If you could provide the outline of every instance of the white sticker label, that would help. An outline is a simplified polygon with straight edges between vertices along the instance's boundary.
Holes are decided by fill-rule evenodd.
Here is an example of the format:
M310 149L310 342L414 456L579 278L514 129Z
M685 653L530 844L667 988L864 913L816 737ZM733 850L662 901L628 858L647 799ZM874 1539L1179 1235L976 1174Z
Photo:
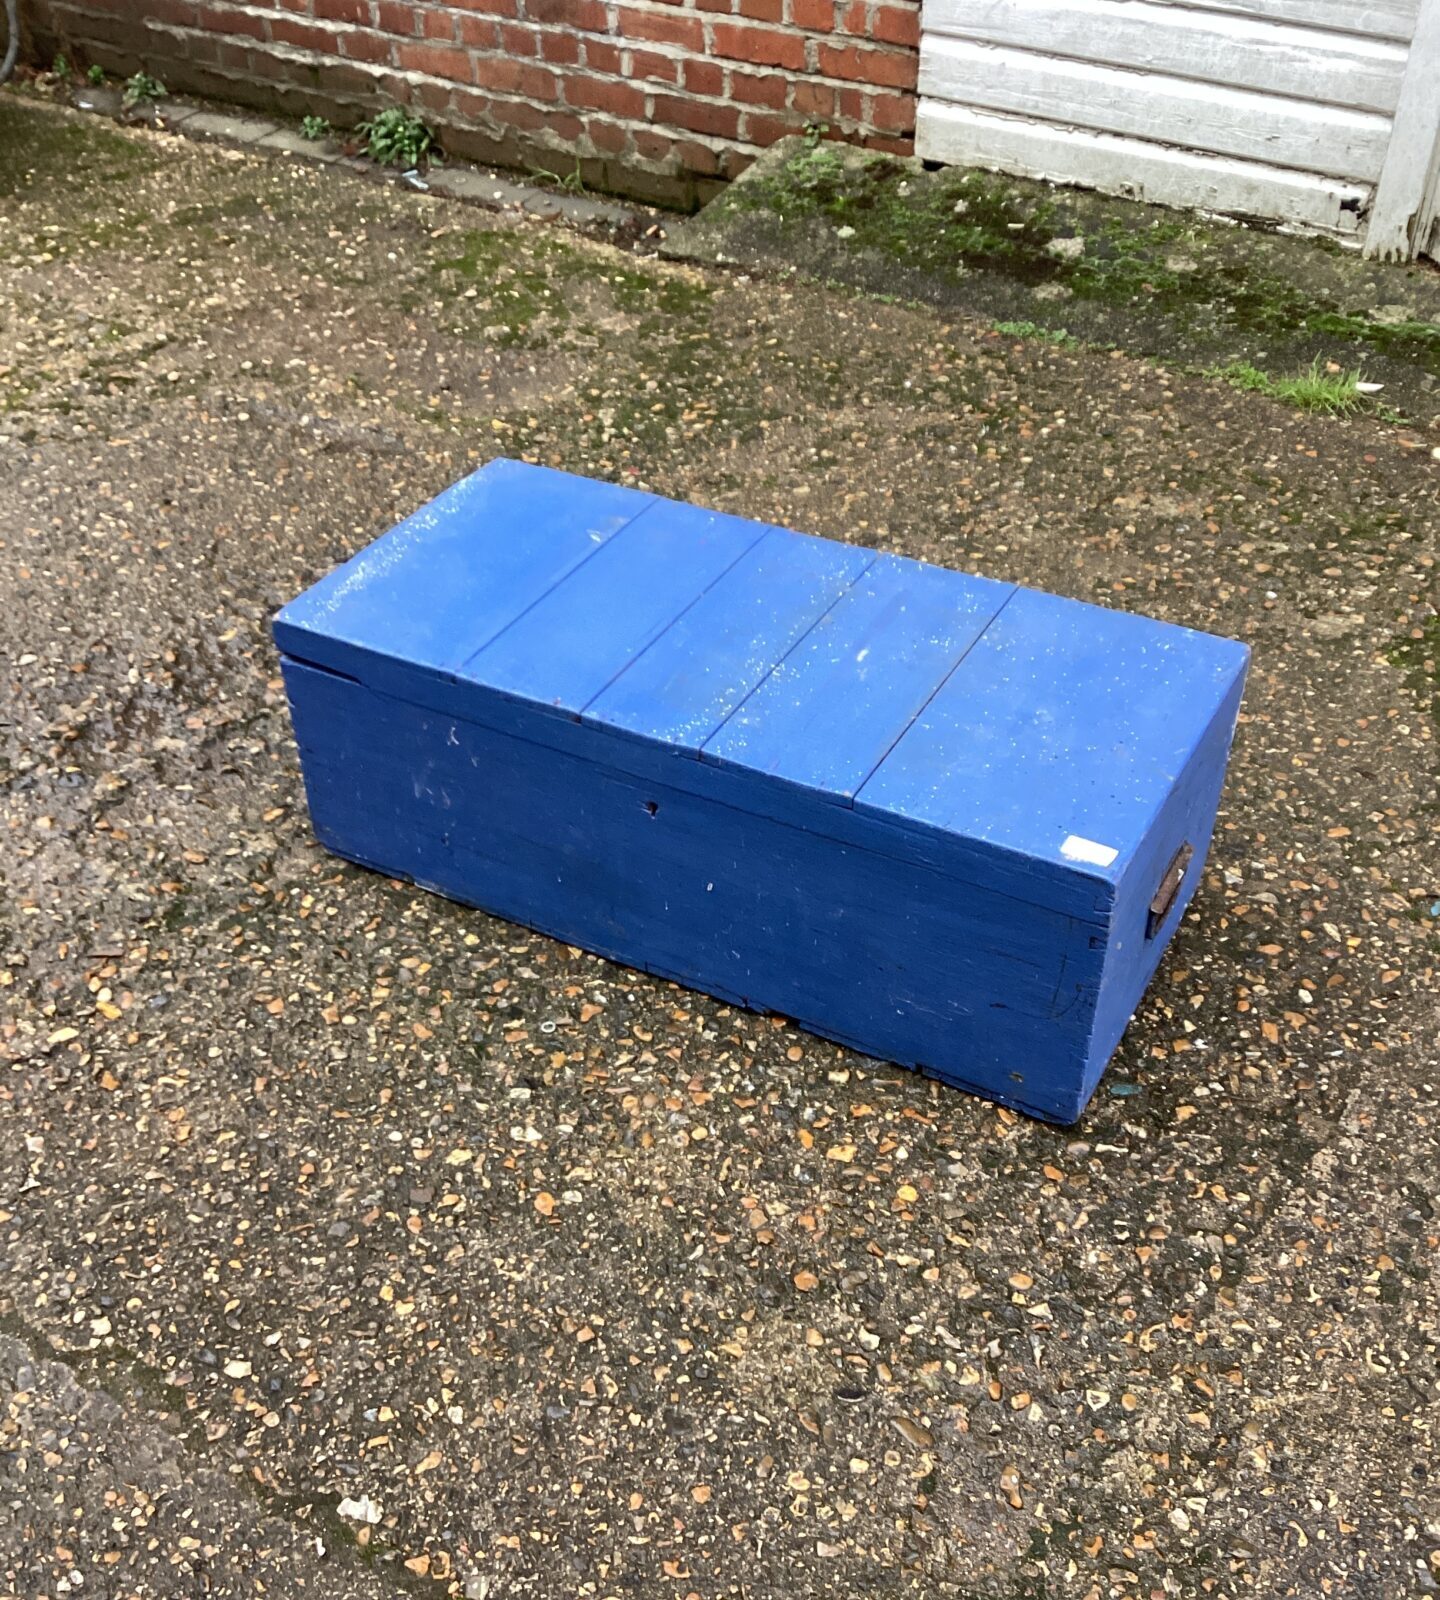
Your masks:
M1071 861L1107 868L1115 862L1119 853L1117 849L1081 836L1071 834L1061 845L1061 854Z

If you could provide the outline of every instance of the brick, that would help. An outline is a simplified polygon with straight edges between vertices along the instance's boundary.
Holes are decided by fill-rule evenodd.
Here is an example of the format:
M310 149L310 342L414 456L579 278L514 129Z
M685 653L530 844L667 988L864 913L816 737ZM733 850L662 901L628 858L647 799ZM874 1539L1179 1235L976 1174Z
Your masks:
M615 117L637 119L644 117L646 106L646 94L634 85L620 80L591 77L583 74L569 75L565 81L565 99L569 105L610 114Z
M854 45L838 46L823 41L818 48L819 71L825 76L893 88L913 88L916 80L917 58L912 55L879 50L866 50Z
M689 93L719 97L724 92L725 70L709 60L688 59L683 64L684 87Z
M187 64L193 62L216 63L219 59L219 51L223 40L218 36L200 33L187 38L185 42L185 56ZM73 25L73 17L68 22Z
M513 56L532 58L537 57L539 50L538 39L533 29L522 23L500 23L498 29L502 50Z
M594 71L620 77L624 72L622 52L619 46L609 41L588 38L584 43L584 56L587 67Z
M631 52L630 74L632 78L676 84L679 77L679 62L673 57L653 52L635 50Z
M835 92L838 116L853 124L857 124L864 120L864 97L859 89L852 88L840 88Z
M314 51L323 54L339 55L339 34L332 28L314 25L287 17L275 17L268 23L271 41L296 48Z
M428 42L405 42L396 46L396 64L401 70L423 73L459 82L469 82L472 78L471 58L466 51L454 46Z
M744 17L764 22L777 23L783 21L783 0L739 0L739 14Z
M628 131L616 124L598 119L589 119L584 128L590 141L595 148L611 155L619 155L627 149L630 137Z
M869 8L865 0L850 0L839 16L838 25L839 30L856 37L869 38L868 14Z
M716 138L731 139L738 135L740 112L735 106L717 102L689 100L677 97L658 94L654 97L652 119L657 124L677 127Z
M599 0L526 0L526 17L533 22L563 26L587 32L608 32L608 18L605 5Z
M789 0L789 20L794 26L814 32L829 32L833 30L835 7L834 0Z
M731 76L731 97L738 102L778 109L785 105L789 79L779 74L754 75L736 71Z
M877 5L874 10L870 26L870 36L875 42L894 45L909 49L919 49L919 8L912 5Z
M394 42L389 36L362 31L344 33L340 41L342 54L349 59L362 61L375 65L391 63Z
M525 101L495 100L491 102L489 115L491 119L509 126L532 132L540 130L545 124L544 112Z
M273 75L278 69L276 57L227 40L218 43L214 58L215 64L231 73L248 77Z
M554 102L558 98L559 82L555 74L545 68L499 55L477 57L474 61L474 81L481 87L499 93L520 95L530 99Z
M667 43L701 53L704 45L703 24L694 16L652 13L620 6L616 12L620 32L625 38Z
M713 32L713 54L754 64L777 66L801 71L805 66L805 41L800 36L760 27L716 22Z
M913 95L877 94L870 97L867 120L878 131L897 134L913 134L916 118L916 103Z
M422 33L424 38L446 41L453 41L455 37L455 19L449 12L432 9L426 9L422 14Z
M682 167L689 171L708 176L716 174L719 169L719 158L714 150L695 141L680 140L675 143L674 155Z
M554 31L545 33L539 36L541 55L548 62L564 65L577 65L580 58L580 41L573 33Z
M202 25L209 30L229 34L242 34L258 39L265 38L265 23L263 18L243 12L208 8L202 15Z
M437 118L447 116L453 102L453 96L450 84L445 82L436 82L427 80L408 91L422 108Z
M499 28L497 23L489 17L462 15L458 20L459 42L467 48L489 50L498 49L499 37Z
M458 116L474 121L481 121L489 115L491 102L489 97L466 89L456 89L452 96L452 103Z
M414 37L417 13L413 5L402 3L402 0L377 0L376 11L376 24L380 30L401 37Z
M567 144L573 145L579 140L583 125L579 117L566 110L552 110L544 113L543 124L550 133Z
M359 26L368 26L371 16L369 0L313 0L313 14L317 19L341 22Z
M674 153L676 140L652 129L645 129L634 132L633 142L637 154L647 160L654 162L665 162L670 160Z
M147 21L163 23L176 27L193 28L198 25L198 9L188 0L149 0L146 13Z
M731 14L733 7L732 0L695 0L695 9L703 12Z
M804 132L804 122L793 117L777 116L763 112L750 112L745 115L741 127L740 137L749 143L763 147L774 143L783 137Z
M897 156L908 156L914 154L914 139L867 136L858 141L866 148Z
M822 120L835 116L836 96L833 86L818 82L800 81L794 83L791 98L791 109L801 116L816 120Z

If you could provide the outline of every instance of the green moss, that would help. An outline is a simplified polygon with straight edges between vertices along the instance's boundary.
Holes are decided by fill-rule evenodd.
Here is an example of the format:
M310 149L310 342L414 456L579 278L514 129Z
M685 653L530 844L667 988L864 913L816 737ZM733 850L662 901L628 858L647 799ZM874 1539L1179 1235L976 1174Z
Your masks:
M506 231L465 230L453 236L459 252L436 260L432 268L444 296L474 302L474 311L456 331L482 334L498 325L503 330L494 343L520 345L542 342L536 326L543 317L551 327L569 320L559 284L574 271L573 252L558 241L546 239L532 241Z
M922 182L907 180L905 167L886 157L871 157L860 163L848 161L829 145L808 146L771 180L739 186L728 200L738 208L768 207L788 218L818 217L834 223L857 247L875 249L940 276L958 279L973 265L1001 263L1023 274L1051 275L1038 248L1051 236L1052 203L1021 196L1002 180L982 172L944 172Z
M1405 684L1440 725L1440 616L1432 616L1420 626L1394 640L1388 653L1389 661L1405 674Z
M781 166L736 185L716 205L734 212L769 211L781 222L831 226L848 249L887 256L905 269L953 288L978 271L999 274L1061 298L1162 313L1184 330L1214 332L1228 328L1249 334L1336 341L1407 360L1440 375L1440 324L1418 320L1376 321L1297 280L1265 269L1263 250L1252 261L1222 246L1215 229L1180 216L1155 217L1147 208L1107 209L1107 203L1088 196L1083 202L988 173L952 169L930 174L883 156L858 157L831 145L808 141Z
M142 145L89 118L83 121L30 113L15 103L0 97L0 197L21 195L34 189L74 189L97 183L107 184L127 179L156 166L156 158Z
M1044 327L1031 321L998 321L993 326L995 331L1008 337L1038 341L1064 347L1078 348L1081 342L1064 329L1055 329Z
M201 226L227 220L247 220L261 218L275 220L283 218L289 212L270 201L251 194L238 194L223 200L182 207L173 212L170 220L176 227Z
M504 230L466 230L446 238L447 253L435 259L430 270L443 297L469 308L460 331L475 331L500 344L532 346L547 343L563 330L593 338L594 328L575 324L569 304L570 291L580 286L607 294L619 311L646 317L639 330L643 335L696 315L714 292L709 287L677 275L656 275L620 266L606 267L554 234L525 234Z
M620 268L604 274L600 279L608 288L618 308L631 313L643 313L669 320L693 316L709 301L713 292L709 286L676 276L659 277Z

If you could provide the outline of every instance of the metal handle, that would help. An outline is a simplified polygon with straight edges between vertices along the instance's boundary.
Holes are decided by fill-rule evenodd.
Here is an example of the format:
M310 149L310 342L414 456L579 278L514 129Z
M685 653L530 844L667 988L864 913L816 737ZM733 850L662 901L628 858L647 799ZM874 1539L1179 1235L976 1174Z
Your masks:
M1172 858L1149 904L1146 928L1146 938L1154 937L1173 907L1194 852L1190 843L1186 842L1181 845Z

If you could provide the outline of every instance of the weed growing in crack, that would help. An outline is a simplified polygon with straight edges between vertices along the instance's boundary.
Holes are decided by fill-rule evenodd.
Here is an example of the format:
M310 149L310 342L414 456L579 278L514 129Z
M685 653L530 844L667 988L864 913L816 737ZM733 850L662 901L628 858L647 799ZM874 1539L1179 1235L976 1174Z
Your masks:
M428 125L405 107L391 106L359 125L356 131L368 156L379 164L416 167L436 149L435 137Z

